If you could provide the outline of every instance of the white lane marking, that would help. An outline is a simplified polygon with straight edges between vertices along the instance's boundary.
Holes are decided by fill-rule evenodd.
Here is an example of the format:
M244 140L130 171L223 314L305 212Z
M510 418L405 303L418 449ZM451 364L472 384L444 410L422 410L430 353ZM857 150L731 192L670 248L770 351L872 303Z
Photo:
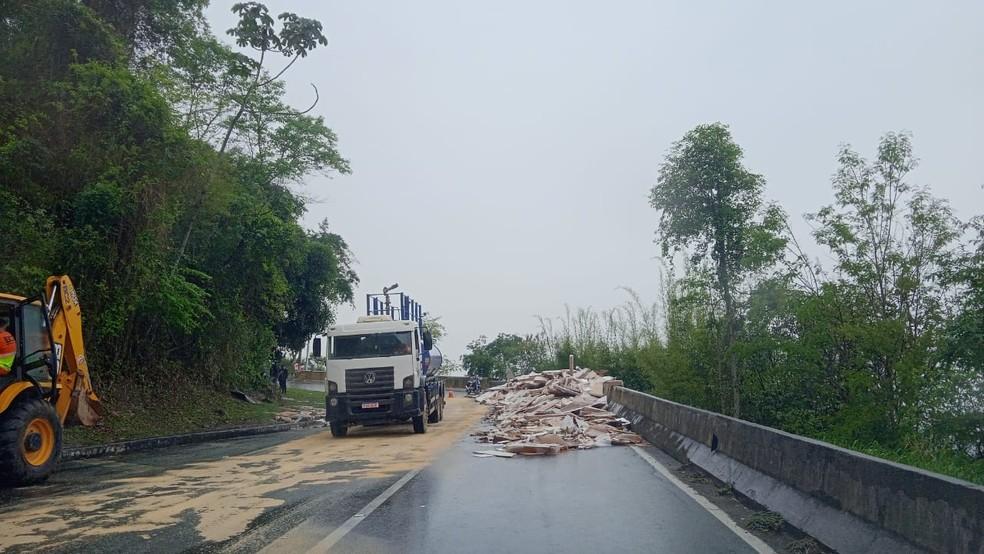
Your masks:
M662 475L689 496L713 516L721 522L750 546L759 554L776 554L774 549L757 537L741 527L725 512L678 478L667 468L639 446L630 446L634 451Z
M347 535L354 528L368 517L381 505L417 475L422 470L416 469L407 473L368 504L331 533L307 551L308 554L322 553L327 552Z

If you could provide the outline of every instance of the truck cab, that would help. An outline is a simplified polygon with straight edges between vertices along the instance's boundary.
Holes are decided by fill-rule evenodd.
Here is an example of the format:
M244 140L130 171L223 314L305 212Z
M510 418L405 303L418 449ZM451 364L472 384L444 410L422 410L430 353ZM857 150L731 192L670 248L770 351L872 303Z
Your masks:
M367 425L412 422L415 433L425 433L428 423L436 423L443 418L444 402L444 384L432 374L441 364L440 352L433 346L429 333L422 326L422 317L412 318L413 309L402 310L389 306L374 313L367 298L369 315L359 317L355 324L330 326L327 334L328 359L326 369L326 418L335 437L345 436L350 426L360 424ZM401 317L401 312L407 312L407 317ZM406 302L401 298L400 307Z

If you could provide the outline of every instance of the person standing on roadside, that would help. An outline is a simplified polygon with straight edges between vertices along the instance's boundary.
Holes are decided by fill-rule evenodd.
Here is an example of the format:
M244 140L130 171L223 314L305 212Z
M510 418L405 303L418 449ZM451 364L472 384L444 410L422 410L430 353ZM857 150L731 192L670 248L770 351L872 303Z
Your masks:
M280 364L278 373L277 378L279 385L281 394L285 394L287 391L288 370L285 364Z

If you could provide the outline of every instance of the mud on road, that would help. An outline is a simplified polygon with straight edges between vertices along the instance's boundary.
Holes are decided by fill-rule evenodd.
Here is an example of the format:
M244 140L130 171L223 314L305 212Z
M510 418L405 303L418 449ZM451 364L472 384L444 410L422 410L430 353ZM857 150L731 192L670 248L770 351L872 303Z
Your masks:
M430 426L426 435L414 435L409 425L352 429L347 439L333 439L327 429L225 441L107 459L73 462L65 465L46 485L4 492L0 500L0 517L4 522L4 532L0 536L0 551L79 550L123 551L135 548L174 551L223 544L226 549L249 528L254 530L262 516L316 495L321 499L337 490L339 497L359 483L380 483L425 466L479 421L486 409L467 398L449 398L444 422Z

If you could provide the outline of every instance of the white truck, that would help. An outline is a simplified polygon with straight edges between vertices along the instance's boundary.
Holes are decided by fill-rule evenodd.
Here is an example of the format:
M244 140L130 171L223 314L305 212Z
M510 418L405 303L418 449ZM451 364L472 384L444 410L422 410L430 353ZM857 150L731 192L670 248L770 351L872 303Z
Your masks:
M435 348L430 334L423 326L423 309L403 293L391 294L387 288L382 295L367 294L366 316L359 317L355 324L331 326L327 332L326 403L326 417L333 436L344 437L351 425L370 425L411 422L415 433L426 433L428 423L437 423L443 419L445 400L444 383L433 373L441 366L442 358L439 350ZM391 296L397 296L397 302L391 303Z

